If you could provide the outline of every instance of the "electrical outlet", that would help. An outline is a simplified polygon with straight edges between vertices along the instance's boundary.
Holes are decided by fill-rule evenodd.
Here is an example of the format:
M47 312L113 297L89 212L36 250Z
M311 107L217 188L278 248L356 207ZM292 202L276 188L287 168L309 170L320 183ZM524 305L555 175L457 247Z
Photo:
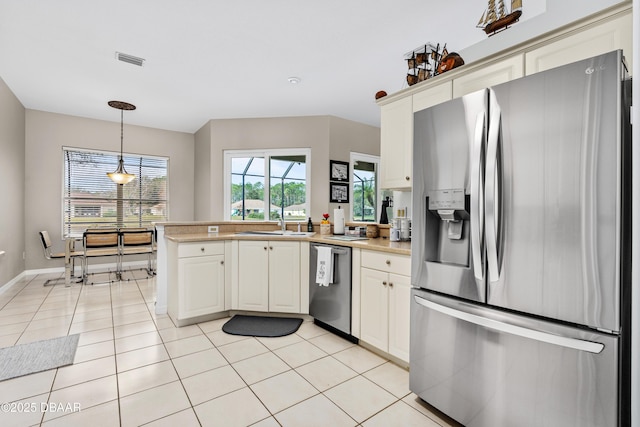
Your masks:
M208 233L217 233L219 231L219 227L217 226L208 226Z

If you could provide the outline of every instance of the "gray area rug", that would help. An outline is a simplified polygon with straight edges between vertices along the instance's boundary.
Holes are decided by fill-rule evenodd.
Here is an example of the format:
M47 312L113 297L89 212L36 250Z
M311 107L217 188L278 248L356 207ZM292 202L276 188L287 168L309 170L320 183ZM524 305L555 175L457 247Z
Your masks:
M17 345L10 347L0 348L0 381L72 364L75 356L80 334L74 334L74 335Z
M278 337L288 335L297 331L303 320L298 318L267 317L261 316L257 316L235 315L223 325L222 330L226 333L236 335L263 337Z

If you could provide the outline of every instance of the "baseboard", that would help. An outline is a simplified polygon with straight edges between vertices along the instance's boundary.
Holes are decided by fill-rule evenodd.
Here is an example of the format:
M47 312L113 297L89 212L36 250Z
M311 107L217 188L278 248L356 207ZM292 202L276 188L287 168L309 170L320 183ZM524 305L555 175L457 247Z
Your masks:
M54 267L52 268L47 268L26 270L21 273L10 281L0 287L0 295L5 292L14 285L26 277L34 276L42 274L63 274L65 270L64 267ZM89 266L89 271L103 271L114 270L118 267L116 263L110 263L106 264L93 264ZM148 265L147 261L130 261L122 263L122 268L125 269L128 267L146 268ZM80 276L82 272L80 266L76 266L74 273L76 276Z
M0 295L7 291L7 290L27 276L26 272L24 271L18 275L10 281L0 287Z
M48 268L27 270L23 273L28 276L42 274L64 273L65 270L64 267L54 267L52 268ZM103 264L89 264L89 272L98 271L98 272L111 270L115 270L117 267L117 263L107 263ZM134 261L124 262L121 264L123 269L126 269L128 267L147 267L148 263L145 259L140 261ZM81 267L77 264L74 271L74 274L79 275L81 274Z

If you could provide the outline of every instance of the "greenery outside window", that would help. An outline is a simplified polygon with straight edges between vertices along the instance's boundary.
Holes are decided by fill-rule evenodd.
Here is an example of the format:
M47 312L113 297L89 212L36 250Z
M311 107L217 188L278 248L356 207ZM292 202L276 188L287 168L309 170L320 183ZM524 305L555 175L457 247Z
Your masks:
M310 149L293 149L287 150L247 151L241 150L225 151L225 208L225 220L238 221L277 221L283 218L287 221L298 222L305 221L309 215L309 203Z
M160 157L124 154L125 170L135 175L135 179L126 185L117 185L106 176L107 172L112 172L117 166L120 153L87 150L63 147L63 162L64 174L62 205L63 237L81 235L85 229L96 227L151 227L153 222L168 220L168 158Z
M378 184L378 171L379 157L370 155L352 152L350 158L352 177L351 197L352 215L352 221L357 222L377 222L377 209L379 197Z

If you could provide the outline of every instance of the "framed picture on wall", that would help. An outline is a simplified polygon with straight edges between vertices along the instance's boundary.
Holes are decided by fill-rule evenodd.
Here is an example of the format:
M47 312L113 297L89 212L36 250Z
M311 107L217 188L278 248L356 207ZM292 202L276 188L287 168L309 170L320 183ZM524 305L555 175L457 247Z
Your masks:
M338 181L349 182L349 163L340 161L330 160L330 181Z
M330 203L349 203L349 185L342 183L330 183Z

